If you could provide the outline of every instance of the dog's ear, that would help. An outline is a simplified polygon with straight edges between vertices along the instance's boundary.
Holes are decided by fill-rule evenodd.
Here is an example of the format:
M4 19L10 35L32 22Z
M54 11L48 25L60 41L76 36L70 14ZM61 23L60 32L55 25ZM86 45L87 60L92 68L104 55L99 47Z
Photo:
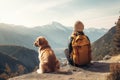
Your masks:
M48 44L47 40L43 37L38 39L39 45L48 45Z
M39 38L38 40L38 44L41 45L43 45L43 41L42 38Z

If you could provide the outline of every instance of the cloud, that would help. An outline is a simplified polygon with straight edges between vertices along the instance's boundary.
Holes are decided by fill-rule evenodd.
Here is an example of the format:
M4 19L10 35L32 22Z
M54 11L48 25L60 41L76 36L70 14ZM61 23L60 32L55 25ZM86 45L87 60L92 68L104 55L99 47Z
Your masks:
M32 24L35 25L35 23L37 23L36 26L39 22L39 26L40 25L39 21L42 21L42 18L46 23L47 21L47 20L45 21L43 16L45 15L43 14L48 12L46 11L53 7L55 7L62 4L69 2L71 0L58 0L60 1L52 0L0 0L0 13L1 11L0 16L1 20L0 21L3 22L11 23L15 24L19 24L28 25L28 26Z
M93 0L0 0L0 22L2 22L16 24L26 25L32 27L30 26L42 25L47 24L53 21L57 21L65 25L69 26L73 26L76 20L80 20L83 21L87 28L88 27L96 27L101 26L99 27L104 27L108 28L109 25L110 27L115 24L114 23L118 15L118 11L120 11L119 0L109 0L100 1L102 0L97 1Z

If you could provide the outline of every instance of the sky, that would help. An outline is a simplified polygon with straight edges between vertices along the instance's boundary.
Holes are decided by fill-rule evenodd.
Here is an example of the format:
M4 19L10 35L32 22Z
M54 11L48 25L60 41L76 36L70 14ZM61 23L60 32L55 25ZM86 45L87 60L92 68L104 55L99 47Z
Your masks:
M27 27L31 27L40 26L48 24L50 24L55 21L56 22L58 22L66 26L74 26L74 23L79 20L83 22L85 26L85 28L92 28L90 27L99 28L110 28L115 25L115 23L120 15L120 0L0 0L0 23L14 24L17 25L23 25Z

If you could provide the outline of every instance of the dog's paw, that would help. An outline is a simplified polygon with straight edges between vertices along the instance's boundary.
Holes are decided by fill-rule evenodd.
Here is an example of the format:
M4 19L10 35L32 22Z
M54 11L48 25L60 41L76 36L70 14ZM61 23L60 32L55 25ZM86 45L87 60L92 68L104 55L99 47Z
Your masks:
M42 74L44 72L42 70L38 69L37 72L38 74Z

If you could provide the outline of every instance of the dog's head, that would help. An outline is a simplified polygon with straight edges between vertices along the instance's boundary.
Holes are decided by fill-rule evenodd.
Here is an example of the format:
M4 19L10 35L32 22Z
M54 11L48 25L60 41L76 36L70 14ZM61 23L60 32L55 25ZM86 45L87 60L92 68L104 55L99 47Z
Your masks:
M38 37L35 41L34 44L36 47L40 47L49 46L48 41L43 37L42 36Z

